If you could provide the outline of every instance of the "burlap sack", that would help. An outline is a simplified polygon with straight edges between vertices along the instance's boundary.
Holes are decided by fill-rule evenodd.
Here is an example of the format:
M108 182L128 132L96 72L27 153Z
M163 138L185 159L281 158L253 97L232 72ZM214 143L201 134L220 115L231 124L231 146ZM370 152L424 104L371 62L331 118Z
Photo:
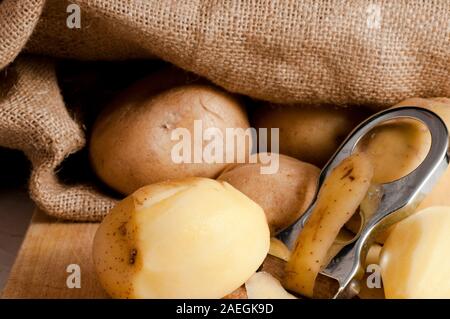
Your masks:
M57 84L53 65L48 61L41 58L18 58L12 67L8 68L8 77L14 76L14 85L9 88L8 94L0 99L0 145L11 148L22 150L31 161L33 169L29 184L31 196L40 207L51 215L65 219L94 221L100 219L114 203L113 200L95 191L91 186L67 186L62 184L57 180L55 171L64 158L82 148L85 144L84 134L77 123L69 116L62 99Z
M277 103L321 103L342 105L359 104L382 108L412 96L450 96L450 0L427 1L311 0L214 1L88 0L2 0L0 4L0 69L4 69L0 91L0 145L23 150L33 163L33 171L30 182L31 195L38 205L51 215L74 220L99 220L115 202L89 186L67 186L58 181L54 171L65 157L83 147L85 143L83 132L66 110L60 95L51 61L24 56L11 63L21 52L64 58L87 60L116 60L157 57L207 78L230 91ZM66 24L68 3L78 4L81 9L81 29L69 29Z

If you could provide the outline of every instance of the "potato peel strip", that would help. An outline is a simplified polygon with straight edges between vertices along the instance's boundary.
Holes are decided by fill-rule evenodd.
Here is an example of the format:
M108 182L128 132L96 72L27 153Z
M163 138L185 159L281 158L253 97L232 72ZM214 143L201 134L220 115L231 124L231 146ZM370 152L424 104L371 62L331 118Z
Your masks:
M286 266L286 271L283 283L287 289L309 297L313 297L314 284L319 272L326 264L329 250L333 245L342 227L353 215L368 192L373 175L373 167L368 157L363 153L355 153L341 162L330 174L325 181L318 195L317 203L298 238L290 259Z

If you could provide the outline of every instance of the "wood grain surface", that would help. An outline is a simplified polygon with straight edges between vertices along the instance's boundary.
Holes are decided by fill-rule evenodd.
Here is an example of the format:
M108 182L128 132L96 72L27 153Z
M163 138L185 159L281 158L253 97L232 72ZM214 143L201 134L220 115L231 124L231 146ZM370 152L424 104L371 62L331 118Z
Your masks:
M2 293L2 298L107 298L107 295L101 287L95 275L91 253L92 242L98 223L76 223L62 222L47 216L42 212L36 211L33 216L32 221L26 235L5 287ZM66 270L69 264L76 264L80 266L81 274L81 288L68 288L66 281L70 274Z
M37 210L33 216L31 223L2 294L2 298L53 298L57 299L82 298L108 298L107 294L101 287L96 276L92 259L92 243L98 224L94 223L78 223L58 221ZM70 273L66 272L67 266L73 264L80 265L81 275L81 288L68 288L66 282ZM277 278L280 274L280 263L272 261L277 258L268 256L263 266L263 270L272 274ZM361 293L360 298L383 298L382 289L365 290ZM235 293L229 295L225 298L247 298L239 288Z

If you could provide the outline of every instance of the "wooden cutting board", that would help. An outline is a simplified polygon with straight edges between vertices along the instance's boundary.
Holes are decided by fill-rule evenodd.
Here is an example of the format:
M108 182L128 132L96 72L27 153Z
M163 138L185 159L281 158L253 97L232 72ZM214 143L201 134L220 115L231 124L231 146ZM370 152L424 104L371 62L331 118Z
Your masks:
M58 221L37 210L34 214L30 225L2 294L2 298L62 298L66 299L73 298L108 298L107 294L101 287L95 274L92 256L92 244L98 223L78 223ZM72 264L79 264L81 275L81 283L80 288L68 288L66 281L71 274L67 272L67 266ZM382 289L366 289L360 297L364 298L382 298Z
M58 221L38 210L34 213L31 223L2 294L2 298L107 298L108 296L101 287L95 275L91 252L92 243L98 223L74 223ZM77 264L80 268L80 288L68 288L66 282L71 273L65 271L70 264Z

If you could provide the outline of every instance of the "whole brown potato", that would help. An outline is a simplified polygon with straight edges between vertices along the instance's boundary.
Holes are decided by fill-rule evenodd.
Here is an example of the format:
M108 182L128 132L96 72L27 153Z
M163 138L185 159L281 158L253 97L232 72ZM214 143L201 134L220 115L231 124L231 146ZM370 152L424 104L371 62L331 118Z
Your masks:
M270 128L279 128L279 152L313 164L321 167L326 163L353 128L369 115L368 113L363 110L351 108L337 108L330 106L319 106L315 107L311 106L295 105L264 105L253 110L251 118L251 125L257 128L268 128L269 137L270 139Z
M90 156L92 165L97 175L110 187L124 194L129 194L143 186L160 181L193 176L215 178L227 165L222 162L206 163L203 159L195 163L192 155L189 163L174 161L172 156L173 146L181 144L180 139L172 139L172 132L178 128L187 129L190 133L191 154L194 155L194 120L200 120L204 131L208 128L216 128L224 133L222 139L225 155L233 149L226 149L225 128L249 128L249 123L245 111L236 98L214 87L205 85L191 85L181 86L155 94L152 88L154 81L142 81L127 90L114 102L100 114L94 125L90 142ZM251 145L251 136L245 144L245 150L234 148L234 156L240 151L247 155ZM209 142L201 141L200 145L203 150Z
M303 162L291 157L279 154L279 168L277 172L273 174L262 174L260 169L263 164L259 160L257 163L239 164L231 165L217 178L227 182L242 192L261 206L266 214L271 234L274 235L290 225L302 215L308 207L313 199L317 188L317 181L320 171L318 168L311 164Z

